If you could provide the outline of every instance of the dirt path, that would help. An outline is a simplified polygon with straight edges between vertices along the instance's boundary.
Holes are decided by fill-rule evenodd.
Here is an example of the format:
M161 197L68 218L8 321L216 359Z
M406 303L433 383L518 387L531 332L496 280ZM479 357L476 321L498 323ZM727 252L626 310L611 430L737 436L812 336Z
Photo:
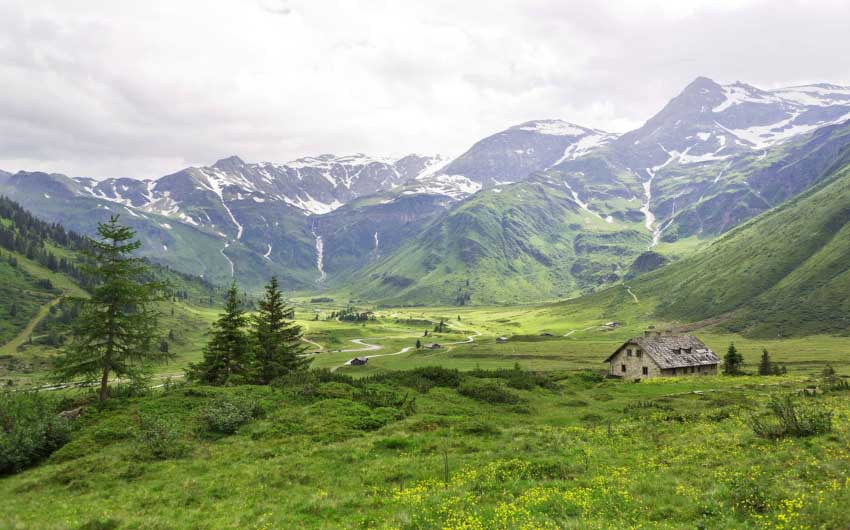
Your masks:
M323 351L324 347L318 343L309 339L305 337L302 337L301 340L306 343L310 344L316 347L318 351Z
M635 303L639 303L639 299L638 298L631 290L629 286L624 285L624 286L629 294L632 296L635 302Z
M466 340L456 342L446 343L443 345L452 345L465 344L474 342L474 338L479 337L483 334L479 331L474 331L474 335L472 335L468 336Z
M342 352L352 352L371 351L378 350L382 348L382 346L378 344L368 344L364 342L365 338L363 339L353 339L349 341L351 342L365 347L362 348L352 349L347 349L339 350Z
M580 330L576 329L571 330L567 333L563 335L563 337L567 337L575 333L576 332L582 332L586 331L600 327L601 326L594 325Z
M365 346L365 348L341 350L343 352L355 352L375 350L382 348L382 345L372 344L368 344L362 341L366 339L353 339L351 342ZM363 356L363 358L370 359L374 358L399 355L409 352L414 347L405 347L398 351L391 353ZM447 346L452 345L465 344L474 342L474 339L482 335L480 331L475 331L474 334L461 341L443 344ZM331 368L331 373L342 367L350 365L351 360L344 362L344 364Z
M14 354L19 346L27 342L30 335L38 324L48 315L51 308L59 303L65 297L62 295L42 306L36 314L17 336L0 348L0 354Z

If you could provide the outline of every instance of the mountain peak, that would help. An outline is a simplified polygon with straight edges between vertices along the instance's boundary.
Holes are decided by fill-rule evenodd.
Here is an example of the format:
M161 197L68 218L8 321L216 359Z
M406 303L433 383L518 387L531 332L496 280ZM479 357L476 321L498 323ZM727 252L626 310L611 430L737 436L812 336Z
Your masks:
M247 164L237 155L233 155L216 161L213 167L224 170L232 169L236 167L241 167Z
M508 130L519 130L533 132L540 134L554 135L559 136L580 136L591 132L589 129L560 119L543 119L529 121L512 127Z

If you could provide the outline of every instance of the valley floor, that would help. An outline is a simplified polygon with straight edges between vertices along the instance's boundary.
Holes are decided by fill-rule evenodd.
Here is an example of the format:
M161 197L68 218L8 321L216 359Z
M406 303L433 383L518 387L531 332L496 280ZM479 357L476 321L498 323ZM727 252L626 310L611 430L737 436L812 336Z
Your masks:
M708 327L695 332L720 355L733 340L753 372L763 346L790 374L776 377L712 377L648 380L637 384L602 379L603 359L618 345L650 324L637 302L632 317L613 328L605 327L606 315L596 310L567 314L558 306L381 309L374 320L356 323L327 318L336 307L299 303L296 315L305 332L314 367L335 371L274 387L209 388L183 384L178 375L189 362L199 359L207 328L218 309L179 305L163 320L175 333L176 361L159 368L157 387L144 397L113 399L103 411L89 405L69 443L37 467L0 479L0 528L78 529L253 528L500 529L577 528L849 528L850 477L850 390L833 391L810 399L833 411L833 432L808 438L763 439L754 435L751 419L764 411L770 395L800 395L802 388L819 385L819 375L828 362L841 374L850 374L850 338L826 336L779 340L752 340ZM259 412L231 435L213 434L204 424L205 411L223 400L251 401ZM18 388L44 381L43 374L10 377ZM87 402L85 393L61 391L68 407ZM364 367L346 364L354 356L370 356ZM415 349L416 340L440 345L439 349ZM423 367L461 369L457 377ZM50 355L45 351L24 350L17 355ZM446 322L443 334L433 331L439 321Z

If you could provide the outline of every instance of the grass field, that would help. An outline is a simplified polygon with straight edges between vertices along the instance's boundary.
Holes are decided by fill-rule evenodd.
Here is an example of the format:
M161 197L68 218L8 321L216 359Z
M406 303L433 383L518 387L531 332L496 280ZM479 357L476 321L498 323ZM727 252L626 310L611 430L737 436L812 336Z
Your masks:
M770 394L789 394L816 383L803 376L667 379L634 384L601 379L588 373L556 372L544 380L510 369L502 373L476 372L474 377L437 373L358 382L335 375L333 380L301 378L278 387L215 388L177 385L144 397L115 399L103 409L87 408L69 443L36 468L0 480L0 527L52 529L130 528L139 529L196 528L516 529L679 528L743 529L848 528L850 517L845 508L850 499L850 394L846 389L807 399L807 404L831 408L836 426L831 434L802 438L763 439L754 435L750 418L761 413ZM215 431L214 413L222 402L253 404L232 436ZM486 394L473 391L482 387L498 389Z

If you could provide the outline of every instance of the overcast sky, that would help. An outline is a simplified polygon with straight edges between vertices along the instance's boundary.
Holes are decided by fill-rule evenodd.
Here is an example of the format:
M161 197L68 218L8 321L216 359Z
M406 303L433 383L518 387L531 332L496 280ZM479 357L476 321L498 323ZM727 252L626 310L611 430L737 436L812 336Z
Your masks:
M395 157L411 152L458 155L478 139L524 120L558 118L619 133L640 125L696 76L703 75L724 83L740 80L765 88L811 82L850 84L850 2L652 0L625 2L523 0L0 0L0 169L57 171L74 176L152 178L236 153L247 161L286 161L304 155L361 153Z

